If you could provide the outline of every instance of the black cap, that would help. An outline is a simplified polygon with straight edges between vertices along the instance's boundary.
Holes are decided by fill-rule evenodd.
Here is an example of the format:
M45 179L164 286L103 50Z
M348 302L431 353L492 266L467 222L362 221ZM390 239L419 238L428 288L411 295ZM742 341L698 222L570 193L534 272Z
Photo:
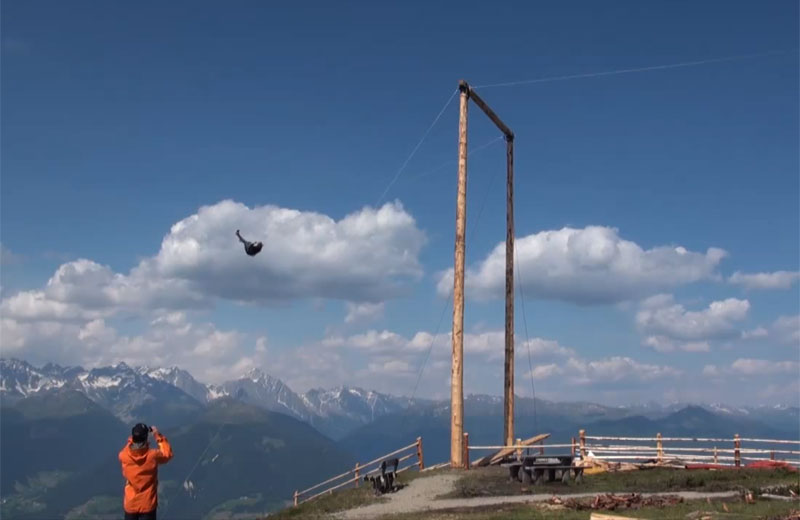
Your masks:
M147 441L149 429L148 426L142 423L137 423L132 429L132 438L133 442L140 443Z

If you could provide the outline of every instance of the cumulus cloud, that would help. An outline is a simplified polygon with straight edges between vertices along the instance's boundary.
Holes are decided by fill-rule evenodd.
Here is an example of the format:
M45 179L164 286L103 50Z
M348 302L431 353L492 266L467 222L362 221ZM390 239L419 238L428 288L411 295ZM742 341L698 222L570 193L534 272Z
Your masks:
M699 311L689 311L683 305L675 303L672 298L661 295L643 301L641 310L636 315L637 326L644 332L653 336L663 336L667 338L687 341L729 337L737 335L737 324L745 319L750 307L749 301L730 298L725 300L712 302L707 308ZM654 347L658 340L651 340L650 346ZM700 346L694 345L695 349Z
M622 239L617 229L598 226L590 226L582 229L564 228L560 230L546 231L516 239L517 270L525 291L538 298L559 300L584 304L614 303L642 297L669 288L698 281L719 278L716 269L727 253L723 249L711 248L704 253L693 252L678 246L662 246L646 249L631 241ZM470 297L486 299L503 295L505 264L505 244L501 243L481 262L465 272L465 284ZM453 283L453 270L449 269L440 276L437 288L441 295L451 294Z
M800 363L793 361L772 361L768 360L740 358L734 361L731 365L731 371L740 374L761 376L779 374L793 374L800 377Z
M796 282L800 279L800 271L782 271L747 274L738 271L728 278L728 282L732 284L737 285L749 290L765 290L788 289Z
M711 377L730 376L737 376L757 378L763 378L769 376L778 376L782 375L795 377L800 376L800 362L794 361L777 361L760 359L744 358L739 358L734 361L727 367L716 365L706 365L703 370L703 374Z
M679 342L663 336L648 336L643 341L643 345L647 346L659 352L666 353L678 350L686 352L706 352L710 351L710 344L706 341L701 341Z
M188 370L200 380L215 382L240 375L243 363L249 367L256 366L263 360L266 338L260 338L253 344L246 335L234 330L221 330L209 322L193 323L183 311L159 315L150 321L139 334L125 335L104 319L99 318L80 324L71 322L51 321L20 322L3 318L0 333L4 354L24 358L38 364L50 362L91 367L115 364L122 361L132 365L170 366L176 365Z
M615 356L596 360L588 360L578 357L570 357L564 364L549 364L536 366L533 371L534 378L545 379L557 376L564 376L569 383L580 385L604 385L627 382L646 382L661 379L675 378L681 375L681 371L672 367L643 363L627 357Z
M373 321L379 318L383 315L385 307L385 302L371 303L356 303L346 302L347 313L345 319L345 323L350 324L361 322Z
M250 208L242 204L227 200L214 205L201 207L197 213L176 223L163 240L158 254L144 260L127 274L116 273L110 268L87 259L81 259L62 264L41 290L24 291L4 299L0 307L4 317L19 320L48 320L83 321L109 317L120 312L150 312L157 310L209 307L217 298L250 303L263 303L301 298L326 298L346 300L354 305L352 317L374 315L381 310L381 301L398 294L405 283L423 275L417 256L426 240L424 234L399 203L387 204L377 209L366 207L337 221L325 215L270 206ZM233 233L239 227L247 237L264 241L264 248L257 257L246 257Z
M796 346L800 345L800 314L790 316L781 316L772 324L772 330L774 333L777 340L783 343Z
M767 327L758 327L752 330L742 332L742 339L747 340L751 340L771 338L777 342L789 345L796 346L800 345L800 314L796 315L791 315L779 316L772 324Z

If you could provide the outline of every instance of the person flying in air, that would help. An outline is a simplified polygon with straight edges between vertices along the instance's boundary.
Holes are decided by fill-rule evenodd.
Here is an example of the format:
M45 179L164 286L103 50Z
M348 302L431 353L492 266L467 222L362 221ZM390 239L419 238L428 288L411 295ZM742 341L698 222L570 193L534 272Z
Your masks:
M260 252L263 246L262 242L258 241L254 242L250 242L244 239L241 235L239 230L237 230L236 235L240 241L244 244L246 254L250 256L254 256Z

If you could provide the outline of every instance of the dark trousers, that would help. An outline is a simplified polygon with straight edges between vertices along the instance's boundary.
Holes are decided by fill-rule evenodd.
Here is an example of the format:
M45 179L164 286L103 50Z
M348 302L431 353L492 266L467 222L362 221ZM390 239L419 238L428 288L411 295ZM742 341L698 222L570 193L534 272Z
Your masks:
M156 514L156 510L146 513L133 513L125 512L124 520L157 520Z

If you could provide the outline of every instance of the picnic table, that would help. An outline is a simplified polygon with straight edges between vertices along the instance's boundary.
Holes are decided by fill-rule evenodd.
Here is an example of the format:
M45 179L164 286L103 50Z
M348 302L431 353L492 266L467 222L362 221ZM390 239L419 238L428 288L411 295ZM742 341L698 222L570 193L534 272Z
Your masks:
M571 474L576 483L580 483L583 478L583 467L575 465L575 455L540 455L528 455L501 463L501 466L509 468L509 479L536 485L546 481L551 482L559 480L564 483L569 482Z

